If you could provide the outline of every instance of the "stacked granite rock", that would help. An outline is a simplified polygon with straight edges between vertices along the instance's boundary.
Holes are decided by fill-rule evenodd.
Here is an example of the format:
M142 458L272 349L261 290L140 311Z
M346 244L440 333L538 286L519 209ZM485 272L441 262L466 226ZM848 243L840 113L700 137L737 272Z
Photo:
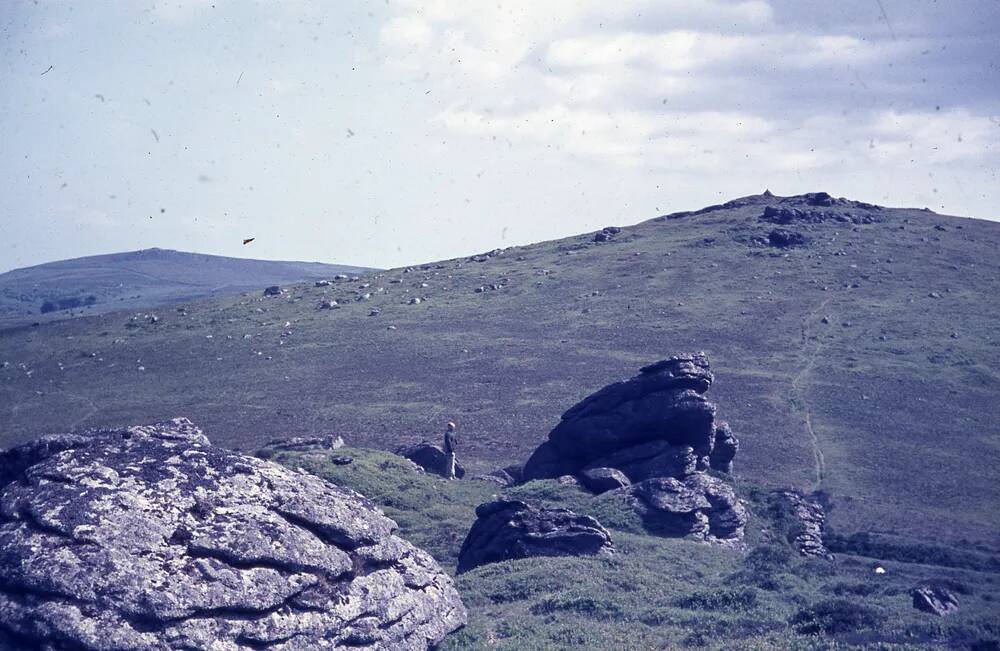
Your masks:
M466 613L453 583L429 555L393 534L397 525L358 493L266 461L216 448L190 422L181 419L156 425L52 436L0 453L0 648L162 651L189 649L302 651L348 647L363 649L428 649L465 622Z
M730 474L739 443L727 423L715 421L716 407L704 397L714 379L705 353L678 355L642 368L636 377L604 387L568 410L546 440L529 459L524 468L524 481L574 475L594 492L614 491L629 500L647 523L648 529L666 535L689 536L710 541L731 542L741 541L747 514L728 482L707 473L708 469Z

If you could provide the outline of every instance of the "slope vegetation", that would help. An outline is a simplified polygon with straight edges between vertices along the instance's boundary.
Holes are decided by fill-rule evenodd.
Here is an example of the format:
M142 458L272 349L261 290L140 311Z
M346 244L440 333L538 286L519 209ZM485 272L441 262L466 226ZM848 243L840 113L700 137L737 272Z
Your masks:
M830 506L830 527L845 540L859 531L878 536L881 546L926 539L998 546L1000 445L1000 320L1000 224L939 215L925 210L883 208L816 194L785 198L764 193L694 212L669 215L632 226L405 269L377 272L324 287L297 285L274 297L253 294L200 300L151 320L125 312L0 332L0 421L5 444L79 425L145 422L184 414L205 427L219 444L249 449L272 437L312 433L341 433L351 444L388 449L429 436L437 438L448 420L458 421L463 460L473 473L525 460L568 407L614 378L677 351L705 350L715 372L714 398L742 441L736 481L819 492Z

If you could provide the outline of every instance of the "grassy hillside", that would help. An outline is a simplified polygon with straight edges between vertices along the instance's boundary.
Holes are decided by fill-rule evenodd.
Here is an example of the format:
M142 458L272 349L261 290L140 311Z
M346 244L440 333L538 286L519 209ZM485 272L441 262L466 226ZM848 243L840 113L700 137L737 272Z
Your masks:
M737 482L823 491L828 498L832 530L842 537L866 531L888 546L897 540L1000 545L997 468L1000 463L1000 284L1000 224L943 216L925 210L842 208L872 218L875 223L829 222L788 226L807 237L807 245L783 250L763 243L775 225L760 221L765 206L804 206L807 199L760 195L694 213L668 216L626 228L606 242L594 242L593 233L469 258L377 273L329 287L297 286L281 297L243 296L204 299L185 305L185 312L165 311L158 322L121 313L0 331L0 424L4 444L82 425L145 422L186 414L222 444L250 449L275 436L339 432L350 444L386 449L427 436L438 437L446 420L458 421L463 459L474 473L525 460L566 408L610 381L631 375L642 365L685 349L708 351L717 380L709 395L743 442L736 469ZM337 309L319 309L322 300L342 302Z
M482 566L457 577L457 584L470 613L469 626L446 639L441 650L497 648L510 650L703 648L708 649L915 649L943 646L966 648L1000 639L996 610L1000 594L1000 557L968 552L991 568L978 570L841 553L832 561L801 558L787 545L781 515L769 507L766 493L748 482L743 487L754 514L748 529L748 549L742 551L646 535L632 512L607 496L595 497L577 488L543 480L504 491L496 484L473 480L450 482L415 471L409 462L383 452L346 447L332 454L353 456L352 465L332 465L325 453L280 453L274 460L304 469L368 495L399 523L402 535L432 553L449 572L453 572L464 536L475 519L474 507L500 492L539 504L563 506L598 518L610 531L617 550L613 557L534 558ZM961 605L957 613L941 619L912 608L910 588L926 582L947 586L958 594ZM872 572L876 562L887 570L882 576Z
M86 257L49 263L0 274L0 328L126 309L154 308L161 305L212 295L259 289L266 285L330 278L338 273L354 273L365 270L357 267L304 262L286 262L232 258L159 249Z

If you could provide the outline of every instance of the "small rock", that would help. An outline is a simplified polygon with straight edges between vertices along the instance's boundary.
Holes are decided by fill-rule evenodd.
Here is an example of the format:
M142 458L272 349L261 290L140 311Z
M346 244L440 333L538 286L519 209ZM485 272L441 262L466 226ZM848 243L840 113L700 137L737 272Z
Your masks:
M940 586L923 585L911 591L913 608L939 616L944 616L956 612L959 606L958 598L950 591Z
M428 441L423 441L416 444L401 447L396 450L396 454L408 459L427 472L441 476L445 476L446 455L441 447ZM460 462L456 461L455 475L459 480L465 476L466 471Z
M627 476L619 470L612 468L600 467L598 468L589 468L580 472L578 476L580 483L590 490L599 494L607 491L625 487L631 483Z
M280 286L269 286L263 291L264 296L278 296L282 294L282 290Z

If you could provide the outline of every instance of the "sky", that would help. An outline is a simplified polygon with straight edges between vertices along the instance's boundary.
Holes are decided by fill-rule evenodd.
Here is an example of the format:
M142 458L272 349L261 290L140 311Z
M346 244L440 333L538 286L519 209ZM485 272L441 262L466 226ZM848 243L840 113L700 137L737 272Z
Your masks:
M876 203L1000 220L1000 0L696 0L491 0L373 0L253 2L245 0L0 1L0 271L66 258L155 247L255 258L303 260L386 267L436 260L637 222L670 212L693 209L769 189L780 196L818 191Z

